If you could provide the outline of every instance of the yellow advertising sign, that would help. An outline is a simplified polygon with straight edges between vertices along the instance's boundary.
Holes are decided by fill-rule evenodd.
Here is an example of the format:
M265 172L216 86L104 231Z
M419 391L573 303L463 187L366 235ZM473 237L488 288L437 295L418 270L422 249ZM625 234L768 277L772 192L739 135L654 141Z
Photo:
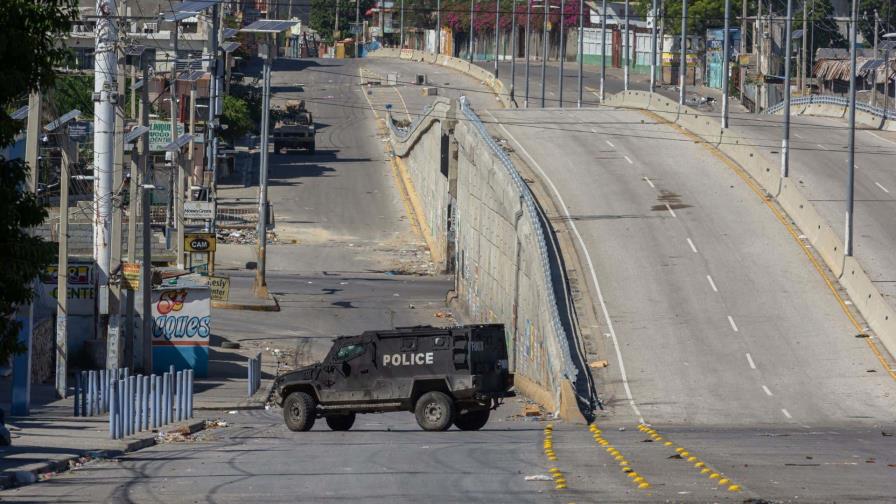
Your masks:
M214 301L228 301L229 295L230 281L228 277L213 276L209 276L208 281L211 292L211 299Z
M122 286L124 289L134 291L139 290L140 286L140 279L141 265L137 263L127 262L122 262Z
M212 233L190 233L184 235L184 247L186 252L215 252L216 248L216 236Z

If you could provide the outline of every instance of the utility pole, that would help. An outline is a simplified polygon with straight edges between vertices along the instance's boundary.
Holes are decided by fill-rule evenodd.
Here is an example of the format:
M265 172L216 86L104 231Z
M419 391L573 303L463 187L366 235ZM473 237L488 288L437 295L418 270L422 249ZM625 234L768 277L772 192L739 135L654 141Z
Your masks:
M563 108L563 86L565 51L565 22L564 18L565 0L561 0L560 17L560 29L559 33L560 43L558 56L559 70L558 82L559 92L559 106Z
M339 6L340 0L336 0L335 4L335 19L333 32L334 36L334 40L335 42L336 33L339 32Z
M661 20L657 8L657 0L653 0L652 3L653 21L651 29L651 73L649 87L650 94L651 93L655 92L656 83L657 57L657 25Z
M577 51L578 59L578 85L577 108L581 108L583 99L583 33L584 0L579 0L578 29L578 47Z
M436 15L436 26L437 30L436 43L436 53L441 55L441 22L440 17L441 13L440 2L442 0L437 0Z
M848 175L845 240L844 251L846 256L853 256L853 227L854 193L855 165L854 157L855 151L855 126L856 104L856 54L858 11L858 0L852 0L852 8L849 40L850 44L850 75L849 98L848 135Z
M495 36L495 57L494 68L495 78L497 79L499 75L499 67L498 63L499 59L500 37L500 0L496 0L496 13Z
M623 48L624 56L623 54L624 76L624 90L628 92L629 86L629 63L630 43L629 20L629 8L630 2L629 0L625 0L624 13L624 33Z
M603 104L605 99L606 62L606 38L607 16L607 0L602 0L601 25L601 61L600 84L600 103Z
M680 88L679 99L679 105L685 105L686 91L687 63L687 6L688 8L687 0L683 0L682 5L681 33L680 50L679 79Z
M167 241L170 248L170 238L173 231L177 230L174 247L177 252L176 262L177 268L183 268L182 239L179 235L181 227L178 217L182 214L178 205L178 195L182 190L179 179L179 152L171 151L170 178L170 195L168 199L167 232ZM171 73L169 81L171 142L174 142L178 137L178 116L177 69L179 30L179 22L175 20L172 32L173 41L173 58L171 62Z
M546 78L546 63L548 55L548 36L549 10L550 0L543 0L544 4L543 30L542 43L543 48L542 57L541 82L541 100L540 104L541 108L545 108Z
M186 171L188 182L187 186L188 200L192 202L194 198L191 186L198 185L194 177L195 167L194 151L195 145L195 129L196 95L196 82L191 76L190 87L189 129L190 138L187 157L188 159L189 167Z
M118 67L116 59L117 27L114 21L117 11L115 0L97 0L96 9L98 16L96 24L94 79L94 168L93 257L96 264L97 308L96 315L97 338L101 338L107 333L106 321L110 312L109 278L111 270L112 216L113 183L115 140L115 103L119 98L115 96L117 91L115 87L118 76ZM107 366L117 367L117 347L114 352L107 354ZM107 344L112 340L108 337Z
M724 14L723 47L723 64L722 87L722 119L721 124L722 128L728 128L729 100L729 87L728 83L729 77L729 59L730 17L730 0L725 0Z
M527 4L526 21L526 38L525 42L526 72L525 86L524 107L528 109L529 103L530 75L530 40L531 34L530 30L531 22L531 10L532 0L526 0Z
M405 34L404 25L404 0L401 0L400 9L400 43L399 47L400 49L404 47L404 38Z
M26 305L17 306L15 317L23 323L18 335L18 342L24 346L24 351L13 357L13 368L11 402L11 414L23 416L29 414L30 408L30 400L33 322L33 302ZM29 106L27 119L25 160L29 168L27 183L28 190L36 195L39 176L39 152L41 109L41 93L37 91L29 95Z
M792 38L792 4L793 0L787 0L787 13L785 21L785 54L784 97L784 135L782 140L781 163L781 176L785 178L789 176L789 153L790 123L791 82Z
M471 64L473 62L474 38L474 19L475 15L474 10L474 0L470 0L470 31L468 56L468 60Z
M114 109L115 116L114 125L114 141L112 184L113 191L111 195L112 211L112 225L110 259L110 271L119 271L120 279L123 234L122 230L123 210L123 201L118 193L123 183L124 139L124 108L126 67L124 63L124 54L119 43L115 54L118 69L116 82L117 88L117 99ZM123 357L130 359L133 354L133 342L124 340L124 346L122 350L122 296L121 281L109 285L109 320L107 334L107 368L111 369L121 366Z
M153 368L152 353L152 289L151 283L152 267L152 241L150 188L152 184L152 174L149 162L149 144L148 133L141 136L137 146L141 181L143 187L141 204L142 222L142 246L143 250L141 287L142 291L142 321L141 342L143 350L143 365L145 373L152 373ZM141 88L140 119L141 125L148 125L150 104L149 97L149 72L148 63L145 56L141 56L143 86Z
M65 398L67 390L67 370L68 348L67 332L68 294L68 210L70 170L72 152L66 124L59 135L61 151L60 176L59 231L59 245L57 271L57 309L56 332L56 369L55 384L58 397Z
M355 24L357 32L354 34L355 40L355 58L359 58L359 44L361 35L363 30L360 24L360 8L359 4L360 0L356 0L356 15Z
M271 63L273 47L269 41L259 47L263 52L262 57L264 61L263 68L262 119L261 128L260 176L259 185L259 203L257 235L258 241L255 286L255 292L258 297L267 297L266 274L266 236L268 216L268 204L267 200L268 186L268 165L269 125L271 73Z
M129 168L129 195L127 241L128 263L137 264L137 218L140 205L138 198L143 195L138 190L141 178L138 172L138 163L136 159L136 149L132 144ZM125 338L128 343L126 349L131 348L126 353L126 366L133 368L135 363L139 361L138 354L142 354L142 347L135 345L134 324L136 291L128 288L125 323ZM133 109L136 103L136 90L134 86L137 65L132 61L131 67L132 85L132 100L131 104ZM133 116L138 119L138 126L145 126L142 116L144 105L141 101ZM148 81L143 81L143 86L149 86ZM142 62L143 57L139 56Z

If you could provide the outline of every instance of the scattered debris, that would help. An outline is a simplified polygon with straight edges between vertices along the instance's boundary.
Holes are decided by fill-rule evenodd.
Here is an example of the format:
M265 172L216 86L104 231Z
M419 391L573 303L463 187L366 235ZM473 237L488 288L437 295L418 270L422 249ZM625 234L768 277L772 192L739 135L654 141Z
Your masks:
M594 369L605 368L609 365L607 360L599 360L589 363L589 367L594 368Z
M860 333L855 335L856 338L869 338L870 336L866 333Z
M893 436L893 433L890 433L888 432L883 431L881 432L882 436L887 437Z
M523 407L523 415L527 417L540 416L543 414L540 408L537 404L528 404Z
M231 410L227 412L229 414L234 415L232 414L236 414L238 413L237 410Z
M668 457L666 458L669 459L680 459L684 458L679 454L677 453Z
M243 244L248 245L257 243L257 232L253 229L240 229L236 230L230 229L218 229L217 236L218 243L231 244ZM274 231L268 231L268 244L279 244L281 241Z
M216 419L214 420L206 420L205 425L205 429L210 429L223 428L228 426L227 422L220 419Z
M442 310L434 312L434 316L437 318L443 319L444 318L452 318L453 316L451 312L445 311L440 311Z
M537 474L539 475L533 475L525 476L525 481L551 481L551 478L549 476L541 474Z

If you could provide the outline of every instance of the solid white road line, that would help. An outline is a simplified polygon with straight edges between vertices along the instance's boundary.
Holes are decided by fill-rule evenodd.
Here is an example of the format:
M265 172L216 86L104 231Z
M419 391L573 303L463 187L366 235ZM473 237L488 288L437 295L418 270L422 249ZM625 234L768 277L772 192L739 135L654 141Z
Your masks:
M605 140L608 145L613 148L615 148L615 145L611 142L609 140Z
M706 276L706 277L711 287L714 292L719 292L711 276L709 275Z
M730 324L734 332L738 332L738 328L733 319L732 316L728 315L727 317Z
M655 189L655 185L653 183L649 178L645 176L645 177L642 178L650 185L650 187Z
M625 160L630 164L633 164L633 162L628 156L624 156Z
M880 183L876 182L874 183L882 190L886 193L889 193L890 191L882 185Z
M690 247L694 253L698 253L698 251L693 242L690 238L688 238L686 239Z
M673 218L676 218L677 216L674 211L668 203L665 204L665 205L667 209Z
M782 408L781 410L784 415L789 419L793 418L792 417L792 416L787 410Z
M486 111L512 141L517 144L519 150L527 157L534 167L549 185L575 235L581 249L584 253L590 273L607 326L612 339L619 367L620 374L627 399L631 408L641 423L645 423L644 419L633 398L616 333L598 280L592 258L575 223L571 218L566 205L556 186L534 158L508 130L504 125L500 123L490 111Z
M769 396L773 396L773 394L770 390L766 385L762 385L762 388L767 395Z
M746 353L746 357L749 365L751 369L756 369L756 366L754 362L750 353Z

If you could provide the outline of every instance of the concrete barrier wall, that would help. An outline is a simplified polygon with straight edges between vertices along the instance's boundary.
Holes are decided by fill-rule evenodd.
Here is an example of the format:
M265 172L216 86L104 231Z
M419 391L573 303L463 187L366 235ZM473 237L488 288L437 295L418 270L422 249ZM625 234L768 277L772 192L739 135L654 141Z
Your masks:
M448 174L442 158L443 136L447 135L453 112L450 100L443 98L438 98L425 114L412 124L410 128L400 134L395 129L390 128L391 141L398 168L422 232L430 250L433 261L440 271L447 271L448 227L448 216L450 199ZM387 124L392 124L391 118L387 118Z
M559 319L553 283L563 281L554 278L546 258L545 232L528 188L508 160L502 160L489 140L470 120L454 120L459 111L446 99L440 97L428 111L406 130L400 130L389 121L393 151L407 175L406 185L421 208L414 207L419 219L426 222L427 240L433 248L433 257L446 256L455 266L456 298L470 320L478 322L499 322L505 324L511 368L516 375L517 389L568 419L581 419L576 393L575 380L586 380L571 362L569 337ZM449 162L446 174L444 160L447 141Z
M458 71L479 80L489 87L495 94L498 100L504 108L515 108L508 91L500 80L495 78L493 73L465 60L445 55L407 49L402 50L383 48L369 53L369 57L381 57L398 58L444 66Z
M628 91L607 98L607 105L648 110L669 121L674 122L717 148L746 171L785 211L831 270L877 337L891 354L896 354L896 310L889 305L861 266L859 258L844 256L842 241L830 223L826 221L793 181L780 177L780 167L774 160L766 159L761 152L732 129L722 130L719 120L687 107L681 107L673 99L638 91ZM834 116L843 114L843 108L824 104L808 105L806 113Z

